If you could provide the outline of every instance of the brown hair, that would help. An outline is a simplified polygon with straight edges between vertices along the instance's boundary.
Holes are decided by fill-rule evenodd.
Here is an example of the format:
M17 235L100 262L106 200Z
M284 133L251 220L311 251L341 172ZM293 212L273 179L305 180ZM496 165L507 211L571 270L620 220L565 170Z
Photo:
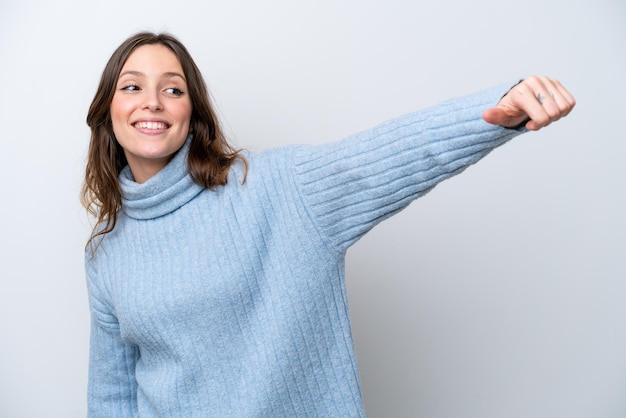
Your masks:
M170 49L177 57L180 62L187 81L187 87L192 105L190 129L193 134L187 158L189 172L195 182L204 187L209 189L226 184L229 168L236 159L241 159L247 168L247 163L244 157L227 142L211 103L207 87L201 73L184 45L171 35L163 33L140 32L127 39L115 50L105 67L97 91L89 109L86 120L91 132L84 183L81 192L81 202L88 212L96 217L96 224L87 245L91 245L96 237L102 237L114 229L121 204L121 191L118 179L120 172L127 164L124 152L114 136L110 112L110 107L120 72L127 59L135 49L143 45L160 44Z

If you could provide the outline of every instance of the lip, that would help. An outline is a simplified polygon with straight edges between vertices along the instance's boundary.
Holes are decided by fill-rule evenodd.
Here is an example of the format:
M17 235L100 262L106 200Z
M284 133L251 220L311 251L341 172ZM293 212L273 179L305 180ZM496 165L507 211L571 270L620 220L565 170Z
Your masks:
M156 134L161 133L167 130L171 127L171 124L167 121L163 119L151 117L146 118L140 118L131 122L131 126L135 129L143 133L150 134Z

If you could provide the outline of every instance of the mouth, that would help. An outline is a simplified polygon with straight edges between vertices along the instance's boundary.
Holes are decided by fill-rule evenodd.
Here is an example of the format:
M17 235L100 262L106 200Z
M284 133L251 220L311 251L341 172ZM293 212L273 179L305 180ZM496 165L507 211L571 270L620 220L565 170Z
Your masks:
M169 128L169 124L165 123L166 122L154 121L138 121L133 124L133 125L136 129L155 130L165 130Z

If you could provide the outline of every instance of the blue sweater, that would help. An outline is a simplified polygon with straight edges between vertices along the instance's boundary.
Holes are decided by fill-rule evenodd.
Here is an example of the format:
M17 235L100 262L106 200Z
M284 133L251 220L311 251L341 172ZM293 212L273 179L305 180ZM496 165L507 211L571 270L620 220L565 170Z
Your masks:
M344 258L347 248L380 221L396 213L442 181L460 172L520 132L486 124L481 118L482 112L496 103L509 86L489 90L390 121L335 143L316 146L291 146L248 155L250 173L243 184L243 167L239 162L231 169L227 185L211 191L194 184L186 169L187 144L159 174L142 184L135 183L127 166L119 176L124 201L116 228L105 237L94 258L85 258L92 319L89 382L89 415L95 417L350 417L364 416L344 282Z

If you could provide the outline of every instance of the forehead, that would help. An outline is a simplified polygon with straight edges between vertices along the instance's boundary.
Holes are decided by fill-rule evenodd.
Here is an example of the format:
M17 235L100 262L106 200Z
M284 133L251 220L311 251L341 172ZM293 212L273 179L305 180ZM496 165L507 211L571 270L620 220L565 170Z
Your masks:
M122 72L129 71L140 72L148 75L153 74L170 72L176 72L183 74L182 66L176 55L166 46L159 44L151 44L137 47L128 57L122 68Z

